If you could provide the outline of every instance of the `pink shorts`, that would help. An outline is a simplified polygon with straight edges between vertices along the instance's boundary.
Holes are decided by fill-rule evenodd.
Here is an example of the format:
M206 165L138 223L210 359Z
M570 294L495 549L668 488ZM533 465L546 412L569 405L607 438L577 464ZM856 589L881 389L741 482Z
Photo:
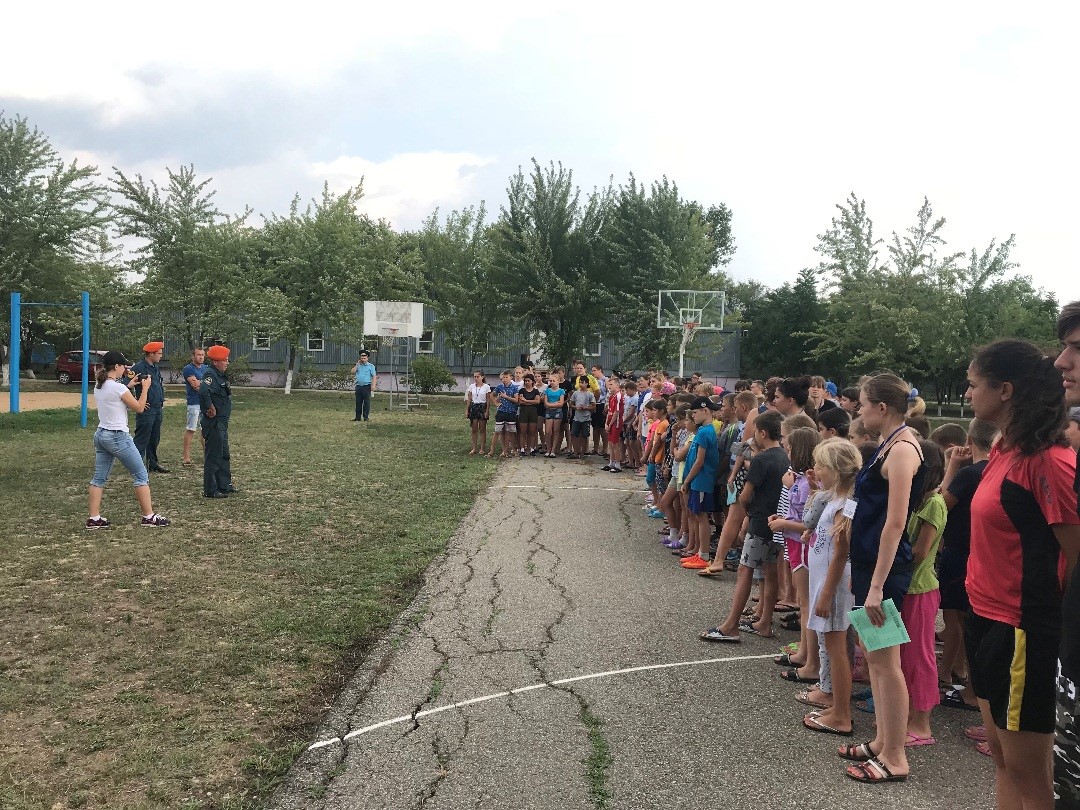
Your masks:
M808 568L808 556L809 544L794 540L785 537L785 541L787 556L791 570L794 572L802 568Z

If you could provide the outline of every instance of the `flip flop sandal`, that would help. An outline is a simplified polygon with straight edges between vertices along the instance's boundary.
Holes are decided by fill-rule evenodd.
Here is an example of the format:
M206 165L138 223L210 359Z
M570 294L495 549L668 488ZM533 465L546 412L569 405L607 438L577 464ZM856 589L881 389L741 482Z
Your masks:
M860 762L864 762L875 758L876 756L872 751L870 742L866 742L861 744L846 746L838 751L839 758L851 761Z
M803 722L804 727L812 731L820 733L832 734L840 736L851 737L854 733L853 729L845 731L836 729L821 722L818 716L804 717Z
M779 666L788 667L793 667L797 669L805 664L793 661L791 653L783 653L773 658L773 663Z
M966 728L964 732L965 737L976 742L985 742L987 738L985 725L977 725Z
M718 628L713 627L698 636L701 640L709 642L730 643L739 643L741 640L739 636L730 636L725 634Z
M744 622L740 624L739 628L740 632L744 632L764 638L773 638L774 634L770 633L766 634L754 628L751 623Z
M992 757L993 755L988 743L989 742L983 741L977 743L975 747L977 752L984 755L988 757Z
M803 704L821 709L832 709L831 705L818 701L811 700L809 696L811 690L806 690L795 695L795 700Z
M905 747L915 747L933 745L937 742L933 736L925 737L910 732L906 734Z
M774 607L774 612L779 613L784 613L797 612L799 608L796 606L791 605L787 603L777 603Z
M711 570L706 568L698 570L698 575L703 577L710 578L715 578L720 576L724 572L721 570Z
M790 642L782 647L780 651L782 655L785 654L792 655L797 653L799 649L798 642Z
M794 683L809 684L818 682L819 678L817 677L811 678L798 675L798 668L787 670L781 673L780 677L785 680Z
M975 712L979 712L979 706L969 704L963 700L961 693L955 689L949 689L941 694L941 705L952 708Z
M905 782L908 774L895 775L876 757L857 765L849 766L845 771L846 775L855 781L866 783Z

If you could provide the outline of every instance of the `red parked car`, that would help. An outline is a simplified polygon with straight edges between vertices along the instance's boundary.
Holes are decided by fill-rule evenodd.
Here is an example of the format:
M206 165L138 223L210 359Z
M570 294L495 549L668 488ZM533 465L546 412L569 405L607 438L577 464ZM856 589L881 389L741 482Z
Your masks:
M56 360L56 377L59 383L64 384L81 381L83 359L81 350L63 352ZM92 350L90 354L89 381L93 384L97 370L101 367L101 362L104 352Z

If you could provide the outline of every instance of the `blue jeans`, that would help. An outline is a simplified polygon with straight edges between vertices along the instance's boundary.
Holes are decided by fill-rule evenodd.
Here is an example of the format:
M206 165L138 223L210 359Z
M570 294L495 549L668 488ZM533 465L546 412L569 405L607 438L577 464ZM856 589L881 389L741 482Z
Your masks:
M95 471L90 485L103 489L115 460L119 460L132 475L135 487L146 486L149 482L148 474L141 456L130 434L125 431L106 430L99 428L94 435L95 459Z

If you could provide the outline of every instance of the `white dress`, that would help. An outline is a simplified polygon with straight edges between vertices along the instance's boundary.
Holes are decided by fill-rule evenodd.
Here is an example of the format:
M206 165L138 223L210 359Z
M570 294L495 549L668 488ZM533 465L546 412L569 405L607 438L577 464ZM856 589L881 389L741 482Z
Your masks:
M825 507L817 524L816 539L809 553L809 609L807 627L817 632L828 632L845 631L850 625L849 613L855 605L850 583L851 571L850 561L845 561L844 571L833 598L829 617L823 618L816 615L814 610L826 580L834 548L832 532L836 515L841 512L845 501L841 498L831 500Z

